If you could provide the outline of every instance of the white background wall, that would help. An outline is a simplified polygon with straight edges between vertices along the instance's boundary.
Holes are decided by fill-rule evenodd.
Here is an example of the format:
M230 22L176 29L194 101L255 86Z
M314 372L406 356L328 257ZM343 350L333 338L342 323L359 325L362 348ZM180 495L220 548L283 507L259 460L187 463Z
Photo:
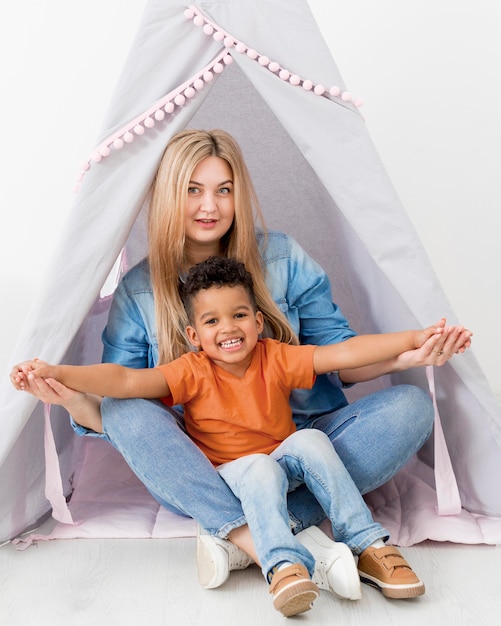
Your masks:
M492 0L349 0L308 0L350 91L364 99L363 112L370 132L394 184L426 248L443 287L460 320L475 332L474 350L497 396L501 399L501 380L497 359L501 344L497 322L501 308L501 243L499 239L501 184L501 83L498 72L501 65L501 4ZM5 4L0 7L0 150L0 289L2 296L0 339L0 374L10 368L10 357L27 311L37 291L43 288L43 275L68 208L73 200L73 185L81 162L90 154L145 4L144 0L88 0L83 5L61 0L41 3L36 0Z

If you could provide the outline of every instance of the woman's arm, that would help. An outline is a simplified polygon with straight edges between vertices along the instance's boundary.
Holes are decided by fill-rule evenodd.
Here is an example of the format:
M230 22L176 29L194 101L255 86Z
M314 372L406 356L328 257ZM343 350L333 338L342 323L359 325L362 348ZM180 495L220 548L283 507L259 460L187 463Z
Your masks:
M62 405L80 426L82 426L97 433L103 433L101 413L101 397L90 394L80 393L66 387L54 379L46 379L44 382L46 386L50 388L52 393L59 398L63 399ZM56 402L48 400L51 405Z

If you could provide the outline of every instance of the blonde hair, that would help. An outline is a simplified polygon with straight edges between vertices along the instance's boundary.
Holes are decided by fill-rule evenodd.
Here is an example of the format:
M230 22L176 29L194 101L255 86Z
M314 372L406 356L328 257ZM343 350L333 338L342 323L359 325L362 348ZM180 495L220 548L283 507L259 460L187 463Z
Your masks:
M238 144L229 134L221 130L200 130L186 129L173 136L167 146L162 158L153 184L148 221L149 258L150 272L155 304L156 327L159 352L159 363L170 362L190 349L184 332L188 321L179 293L179 273L186 263L184 217L189 183L193 170L204 159L210 156L217 156L225 160L232 169L235 206L234 222L221 241L223 255L242 261L253 277L257 304L266 319L267 334L286 343L299 343L287 320L275 304L266 285L264 267L256 239L255 217L259 220L265 233L264 221L257 199L253 185Z

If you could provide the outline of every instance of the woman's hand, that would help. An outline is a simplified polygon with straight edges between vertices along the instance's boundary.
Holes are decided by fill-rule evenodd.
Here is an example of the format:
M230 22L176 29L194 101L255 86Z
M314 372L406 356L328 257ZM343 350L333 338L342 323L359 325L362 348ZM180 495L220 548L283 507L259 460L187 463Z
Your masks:
M442 366L456 354L464 353L471 345L472 332L462 326L445 326L445 318L440 322L443 326L443 332L431 337L419 348L405 352L399 355L396 360L397 364L396 370L403 370L411 368L430 365L437 366Z
M30 361L26 361L13 367L10 376L11 382L16 389L28 392L44 403L55 404L65 406L78 402L78 398L85 395L71 389L58 382L56 379L49 377L45 378L38 374L46 364L41 361L35 359Z
M344 370L339 373L340 379L347 384L372 380L380 376L417 367L421 367L429 365L436 366L442 366L455 354L464 353L471 345L472 332L461 326L445 326L446 321L443 317L437 325L420 332L429 333L433 329L441 329L441 332L434 333L418 348L404 352L392 359L369 366L350 370Z
M12 383L16 389L28 392L44 403L63 406L73 418L75 422L96 432L103 432L100 410L100 398L92 395L79 392L65 386L54 378L44 378L36 375L37 370L42 372L46 364L36 359L36 360L23 362L12 369L10 377Z

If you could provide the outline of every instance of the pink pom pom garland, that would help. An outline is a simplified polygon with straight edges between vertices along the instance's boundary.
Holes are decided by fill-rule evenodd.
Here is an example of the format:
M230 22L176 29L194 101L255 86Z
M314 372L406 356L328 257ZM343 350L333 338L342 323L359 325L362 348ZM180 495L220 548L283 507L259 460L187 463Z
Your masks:
M157 122L161 122L178 107L182 107L187 101L195 97L205 84L212 81L215 75L222 73L225 67L233 62L232 51L242 54L255 61L263 68L276 75L283 81L295 86L299 86L317 96L335 98L344 103L351 103L357 108L363 105L361 98L355 98L348 92L343 92L336 84L328 88L309 79L304 79L284 68L276 61L272 60L232 36L202 14L196 6L190 6L184 12L185 19L189 20L207 36L223 44L223 50L204 68L194 76L159 100L145 112L114 133L95 148L90 158L82 164L74 191L78 191L82 179L93 163L98 163L111 154L111 148L118 150L133 142L135 138L143 135L147 130L155 127Z
M252 60L256 60L262 67L265 67L274 73L278 73L281 79L289 82L295 86L302 86L307 91L312 91L315 95L324 96L332 96L338 98L344 102L350 102L357 107L362 107L363 101L359 98L354 98L347 92L342 92L338 86L333 86L329 88L314 83L308 79L304 80L300 77L281 67L279 63L275 61L271 61L266 55L262 55L258 52L222 29L208 18L195 6L190 6L184 11L184 15L187 20L191 20L196 27L202 27L203 32L211 36L215 41L222 41L227 49L234 48L237 53L244 54Z

